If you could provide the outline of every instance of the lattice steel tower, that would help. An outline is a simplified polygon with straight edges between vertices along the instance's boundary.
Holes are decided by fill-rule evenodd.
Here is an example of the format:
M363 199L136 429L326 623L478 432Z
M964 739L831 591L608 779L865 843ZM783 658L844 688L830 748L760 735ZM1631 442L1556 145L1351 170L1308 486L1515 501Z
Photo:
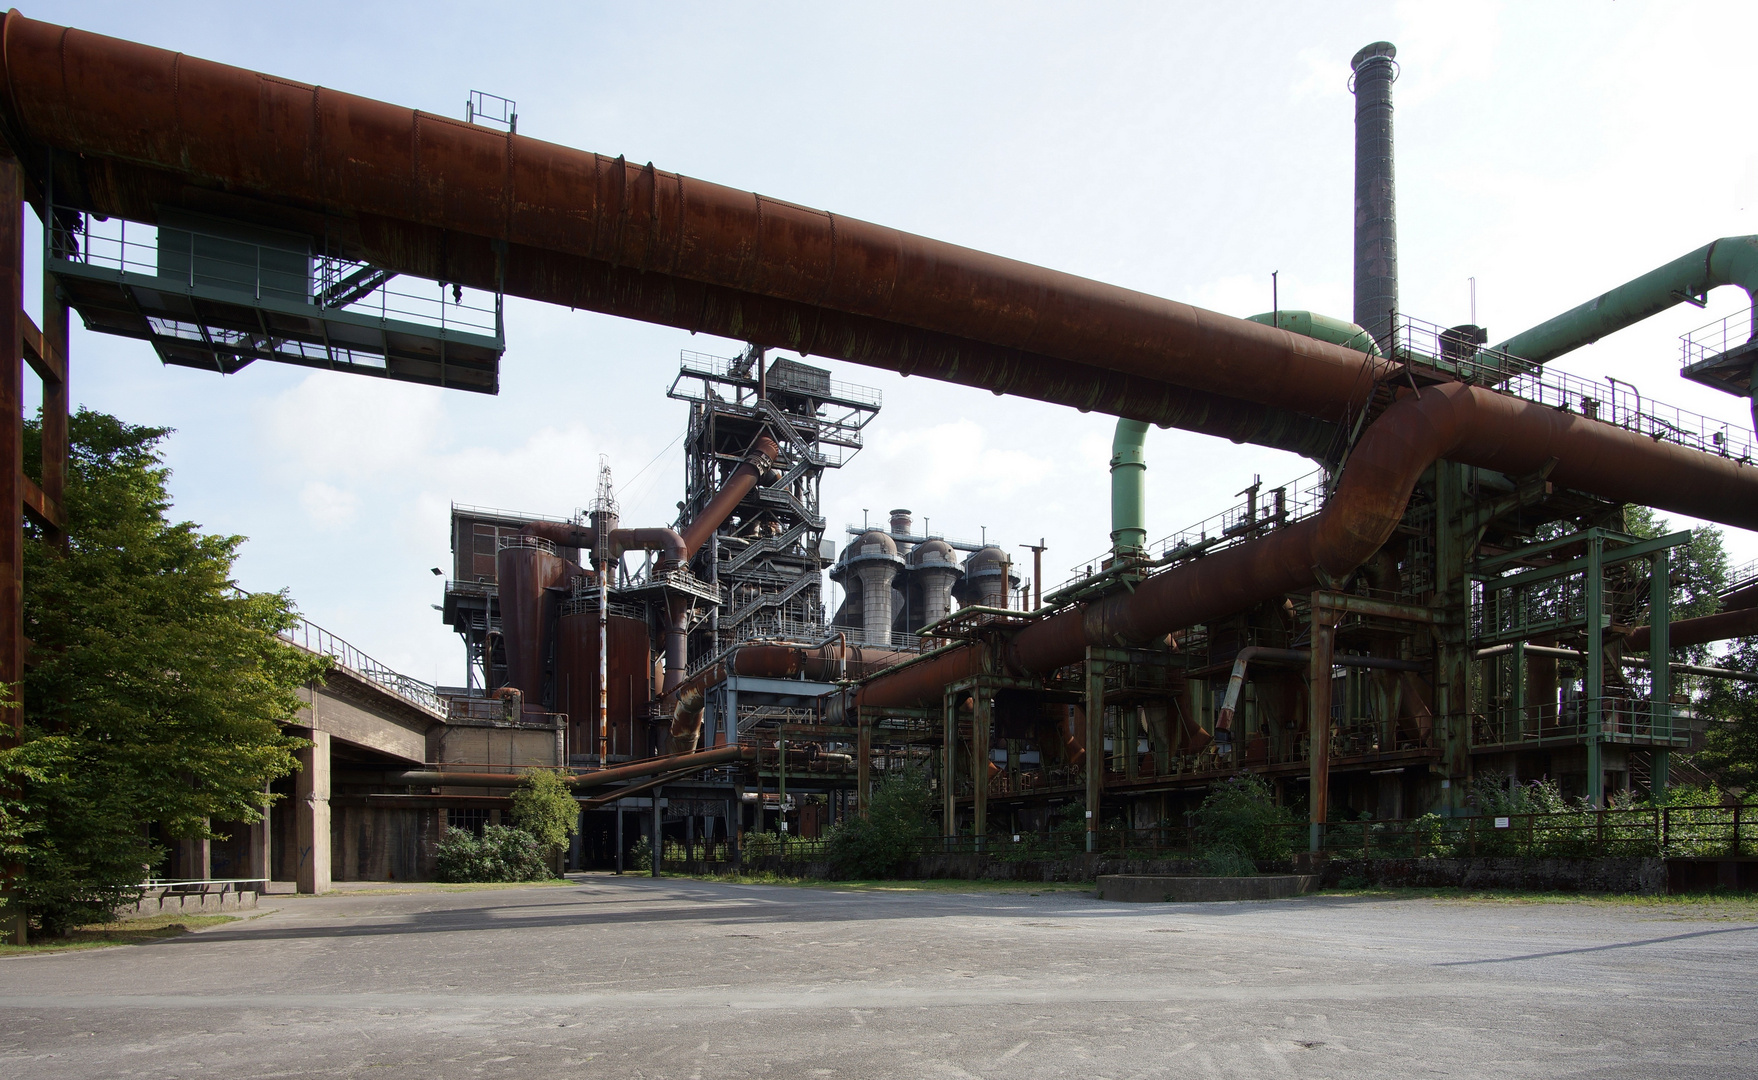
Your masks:
M719 612L693 633L689 649L694 664L705 662L736 642L760 638L820 640L826 634L821 573L835 555L820 512L820 482L823 469L840 467L862 448L861 431L881 409L880 391L832 380L829 371L784 358L766 359L764 350L752 345L730 360L686 351L668 397L690 402L686 449L685 498L680 504L680 523L694 519L751 450L758 436L768 434L782 450L774 465L697 555L692 563L699 579L719 584L724 599Z

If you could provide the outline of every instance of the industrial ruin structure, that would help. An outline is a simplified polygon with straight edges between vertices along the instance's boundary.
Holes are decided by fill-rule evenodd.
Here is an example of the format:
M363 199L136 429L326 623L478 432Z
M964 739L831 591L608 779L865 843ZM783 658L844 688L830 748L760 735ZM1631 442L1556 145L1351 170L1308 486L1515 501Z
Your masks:
M45 329L18 332L51 395L41 489L7 466L13 567L22 510L56 521L68 304L91 329L146 339L165 361L231 372L262 359L493 393L504 346L501 297L510 294L749 342L730 360L686 354L669 396L687 405L686 477L676 522L623 523L606 482L590 509L567 520L457 506L443 616L467 645L464 685L445 690L379 681L380 691L423 697L393 739L358 694L353 712L312 708L313 744L292 805L302 884L387 872L386 845L404 844L403 873L420 872L419 838L492 819L526 768L567 768L588 826L576 860L615 864L639 831L732 838L785 821L808 831L865 805L875 778L900 767L931 769L948 841L1045 827L1053 813L1083 810L1092 847L1105 827L1175 821L1219 780L1254 773L1309 818L1315 850L1334 815L1458 814L1474 772L1553 777L1596 804L1625 787L1663 788L1694 730L1679 680L1755 676L1675 662L1673 648L1758 633L1758 587L1730 590L1720 614L1675 622L1668 607L1675 552L1689 534L1635 535L1632 506L1758 529L1758 473L1751 434L1546 365L1573 350L1723 284L1758 291L1758 237L1723 239L1495 346L1480 326L1431 326L1399 310L1392 143L1393 46L1375 42L1356 55L1355 307L1350 319L1282 309L1244 320L517 134L475 110L462 122L10 15L5 16L0 119L13 157L0 163L16 329L23 204L47 221ZM1030 604L1004 547L918 533L907 510L833 548L819 490L880 410L878 392L833 381L819 356L1116 416L1109 551L1055 589L1034 569ZM1141 496L1155 426L1297 452L1318 471L1154 543ZM1752 324L1745 314L1687 340L1685 376L1743 397L1754 395ZM16 585L1 600L0 678L16 679L22 664ZM332 850L331 798L362 808ZM846 598L826 612L824 572Z

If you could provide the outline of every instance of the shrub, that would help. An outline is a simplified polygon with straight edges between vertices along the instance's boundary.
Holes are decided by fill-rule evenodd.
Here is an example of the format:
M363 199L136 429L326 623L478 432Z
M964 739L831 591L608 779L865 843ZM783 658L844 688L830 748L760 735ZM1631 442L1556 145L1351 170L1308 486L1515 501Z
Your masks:
M1239 849L1231 846L1217 846L1204 851L1199 861L1203 873L1210 876L1232 877L1237 876L1254 876L1257 872L1252 859Z
M487 826L479 838L469 831L461 829L448 830L436 847L437 878L446 882L512 882L546 880L553 876L542 844L529 833L519 828L504 826Z
M873 788L867 817L853 817L838 823L830 834L828 848L831 876L844 879L875 879L898 875L904 862L917 853L926 833L927 815L931 794L925 770L907 770L888 775Z
M1206 854L1230 848L1248 860L1278 860L1290 857L1291 847L1288 826L1293 821L1287 809L1275 805L1271 789L1258 777L1246 775L1219 784L1210 792L1194 815L1195 832L1200 849Z
M651 843L648 837L644 835L637 840L631 851L631 865L634 870L643 873L650 873L652 869L652 850Z
M578 829L580 807L558 770L542 769L528 774L513 792L511 817L514 824L534 838L545 849L551 860L557 860L562 849Z

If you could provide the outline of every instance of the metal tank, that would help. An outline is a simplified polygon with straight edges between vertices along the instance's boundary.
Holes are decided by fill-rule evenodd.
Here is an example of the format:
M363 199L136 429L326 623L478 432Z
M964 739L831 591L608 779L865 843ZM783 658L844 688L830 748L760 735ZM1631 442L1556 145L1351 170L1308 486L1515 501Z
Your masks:
M651 750L642 719L646 704L658 689L652 682L654 669L646 621L611 613L606 627L609 644L607 690L608 746L605 752L612 756L643 756ZM555 655L555 683L557 704L568 716L569 754L596 757L599 703L598 616L596 610L561 615L557 625Z
M503 639L507 665L506 683L523 691L527 707L539 709L548 698L544 679L545 659L548 649L547 629L553 625L558 597L550 590L564 581L569 564L555 553L554 546L545 540L521 536L497 551L496 568Z
M998 608L1009 607L1008 600L1012 588L1017 587L1019 580L1011 571L1011 561L999 545L989 544L968 556L964 564L964 578L954 589L954 593L965 607L976 606Z

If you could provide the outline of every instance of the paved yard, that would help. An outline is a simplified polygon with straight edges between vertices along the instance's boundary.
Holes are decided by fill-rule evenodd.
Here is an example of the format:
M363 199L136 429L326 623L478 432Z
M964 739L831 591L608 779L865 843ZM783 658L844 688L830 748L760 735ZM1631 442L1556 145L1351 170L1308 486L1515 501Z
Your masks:
M1758 1077L1758 922L1688 918L1640 907L1333 898L1211 905L1108 905L1078 894L1008 895L831 891L598 876L563 887L277 899L278 909L260 918L146 946L0 959L0 1074L9 1078L366 1076L378 1078L525 1077L1082 1077Z

